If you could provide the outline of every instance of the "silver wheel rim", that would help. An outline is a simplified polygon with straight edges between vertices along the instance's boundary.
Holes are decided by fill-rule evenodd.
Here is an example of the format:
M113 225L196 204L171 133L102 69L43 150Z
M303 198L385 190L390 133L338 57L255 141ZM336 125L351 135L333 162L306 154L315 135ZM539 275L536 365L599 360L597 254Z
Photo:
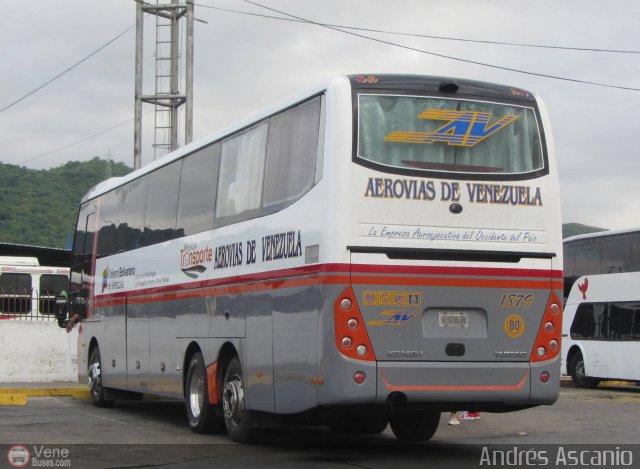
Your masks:
M200 415L203 407L204 401L204 383L202 375L199 370L195 370L192 374L191 379L189 385L189 400L191 412L197 419Z
M101 386L101 373L99 360L94 359L89 366L88 371L88 382L92 395L97 396L99 395Z
M232 421L237 425L241 420L243 416L245 407L244 394L244 390L241 378L235 373L227 382L224 387L223 394L223 407L225 419Z
M585 378L584 362L583 360L579 360L576 364L575 369L575 373L577 379L578 377L578 380L584 380Z

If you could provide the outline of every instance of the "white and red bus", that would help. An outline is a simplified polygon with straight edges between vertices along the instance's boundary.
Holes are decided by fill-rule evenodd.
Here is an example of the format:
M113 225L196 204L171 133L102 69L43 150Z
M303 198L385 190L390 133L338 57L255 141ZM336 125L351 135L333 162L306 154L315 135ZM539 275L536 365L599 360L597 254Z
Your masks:
M54 320L56 311L56 297L60 295L68 288L69 280L69 267L41 266L37 257L15 256L0 256L0 319L17 319Z
M388 425L401 440L429 440L436 430L441 412L459 409L504 412L555 402L559 392L562 268L562 252L557 169L546 109L534 94L518 88L450 78L391 75L362 75L335 78L175 152L127 176L106 181L86 194L80 206L73 253L69 317L81 320L79 367L97 406L108 406L134 392L184 399L190 427L197 433L224 428L235 441L251 441L256 427L290 419L325 424L336 430L380 432Z
M640 271L582 276L573 285L565 307L562 340L562 373L570 375L577 387L594 388L603 380L624 380L640 382L640 363L636 358L640 350Z

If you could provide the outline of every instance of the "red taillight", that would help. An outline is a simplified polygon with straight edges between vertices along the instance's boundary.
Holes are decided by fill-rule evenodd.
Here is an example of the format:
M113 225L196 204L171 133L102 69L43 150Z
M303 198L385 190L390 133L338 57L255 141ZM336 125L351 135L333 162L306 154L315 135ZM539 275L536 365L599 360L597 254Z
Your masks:
M354 294L353 289L349 286L339 295L334 304L334 315L335 337L336 345L339 351L344 355L350 358L368 361L375 361L375 356L365 327L363 319Z
M542 383L546 383L549 382L550 378L550 374L547 372L545 371L541 373L539 378Z
M366 380L366 376L364 372L360 371L359 371L354 374L354 381L358 384L363 384L365 381Z
M531 356L531 362L537 362L550 360L558 356L560 349L559 345L561 337L562 323L562 311L561 302L556 294L552 291L549 298L541 324L539 328L536 340Z

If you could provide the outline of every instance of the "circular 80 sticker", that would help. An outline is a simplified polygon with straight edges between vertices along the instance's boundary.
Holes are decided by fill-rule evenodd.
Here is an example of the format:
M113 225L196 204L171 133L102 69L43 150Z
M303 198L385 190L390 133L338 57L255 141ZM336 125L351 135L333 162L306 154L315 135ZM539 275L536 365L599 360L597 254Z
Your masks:
M525 327L525 321L520 315L516 314L512 314L505 319L504 326L505 333L510 337L515 338L520 337L524 333Z

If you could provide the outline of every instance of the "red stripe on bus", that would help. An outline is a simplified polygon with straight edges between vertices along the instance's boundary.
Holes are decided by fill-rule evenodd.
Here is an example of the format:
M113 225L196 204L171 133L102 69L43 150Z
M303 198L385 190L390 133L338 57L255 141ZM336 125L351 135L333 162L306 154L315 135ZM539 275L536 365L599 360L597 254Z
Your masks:
M124 296L140 296L216 287L229 288L228 293L232 293L294 287L297 280L290 284L291 277L320 274L320 283L327 284L349 283L348 275L334 275L339 273L345 274L351 271L366 274L444 275L469 276L546 278L550 280L502 280L458 278L430 278L377 276L354 276L350 283L355 284L372 284L442 286L458 287L463 286L486 288L509 288L556 289L562 288L562 282L551 282L552 278L562 278L562 271L534 269L520 269L426 267L365 265L335 264L324 264L290 269L286 269L193 282L184 283L162 287L156 287L121 293L98 295L100 303L109 300L115 300ZM265 285L259 288L258 284Z
M476 276L499 277L527 277L552 278L563 279L563 270L535 269L491 268L473 267L419 266L399 266L352 264L351 272L366 273L384 273L397 274L420 275L450 275L467 276L472 275Z
M190 290L168 291L160 291L143 295L137 292L122 293L111 295L96 302L96 307L104 307L122 305L126 303L135 304L164 301L172 301L193 298L201 298L205 297L223 295L272 290L284 288L291 288L308 286L318 284L349 284L349 276L337 276L319 277L315 276L311 277L288 279L280 279L267 282L257 282L249 284L243 284L213 287L207 287Z
M523 388L530 371L526 370L522 378L517 384L509 385L393 385L389 383L385 376L382 368L379 367L380 375L386 388L395 391L515 391Z
M424 277L395 277L381 276L377 277L365 276L352 276L352 284L387 285L433 286L448 287L494 288L517 289L541 289L545 290L562 288L562 282L553 282L550 280L519 280L468 278L446 278Z

